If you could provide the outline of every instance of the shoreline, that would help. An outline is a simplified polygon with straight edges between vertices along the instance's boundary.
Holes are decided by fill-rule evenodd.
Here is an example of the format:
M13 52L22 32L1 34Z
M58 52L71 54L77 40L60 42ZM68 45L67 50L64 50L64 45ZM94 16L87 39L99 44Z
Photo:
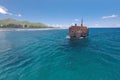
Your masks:
M0 31L33 31L46 30L61 30L61 28L0 28Z

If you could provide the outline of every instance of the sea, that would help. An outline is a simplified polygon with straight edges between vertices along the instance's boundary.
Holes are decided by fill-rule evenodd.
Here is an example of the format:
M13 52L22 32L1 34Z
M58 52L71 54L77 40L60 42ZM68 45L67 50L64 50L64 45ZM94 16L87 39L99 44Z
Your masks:
M66 29L46 30L1 30L0 33L0 80L120 80L120 28L90 28L89 31L89 36L78 40L74 39L70 39L66 36L68 36L68 30Z

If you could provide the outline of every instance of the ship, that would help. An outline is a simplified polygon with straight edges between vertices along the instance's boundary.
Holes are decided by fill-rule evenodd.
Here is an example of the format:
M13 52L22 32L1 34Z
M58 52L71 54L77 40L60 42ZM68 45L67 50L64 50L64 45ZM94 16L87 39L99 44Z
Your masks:
M83 20L81 20L81 25L80 26L76 24L74 26L70 26L69 29L69 37L72 39L78 39L87 37L89 33L89 31L88 27L83 25Z

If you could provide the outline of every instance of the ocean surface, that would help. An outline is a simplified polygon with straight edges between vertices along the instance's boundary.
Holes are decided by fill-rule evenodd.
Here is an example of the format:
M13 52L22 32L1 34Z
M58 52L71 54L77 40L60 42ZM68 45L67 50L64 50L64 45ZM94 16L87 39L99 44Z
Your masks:
M65 37L68 35L68 30L43 30L31 31L27 30L21 31L17 30L7 31L0 31L0 80L120 80L120 28L101 28L95 29L97 28L94 28L90 29L89 37L79 40L71 40Z

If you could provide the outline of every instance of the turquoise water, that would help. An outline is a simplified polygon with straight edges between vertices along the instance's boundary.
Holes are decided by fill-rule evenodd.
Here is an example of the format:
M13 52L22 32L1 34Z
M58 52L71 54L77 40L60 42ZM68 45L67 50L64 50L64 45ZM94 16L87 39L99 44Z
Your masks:
M109 29L105 29L101 28L102 29L90 29L90 33L88 38L86 38L79 40L70 40L66 38L68 31L66 30L54 30L34 31L0 31L0 80L120 80L120 28Z

